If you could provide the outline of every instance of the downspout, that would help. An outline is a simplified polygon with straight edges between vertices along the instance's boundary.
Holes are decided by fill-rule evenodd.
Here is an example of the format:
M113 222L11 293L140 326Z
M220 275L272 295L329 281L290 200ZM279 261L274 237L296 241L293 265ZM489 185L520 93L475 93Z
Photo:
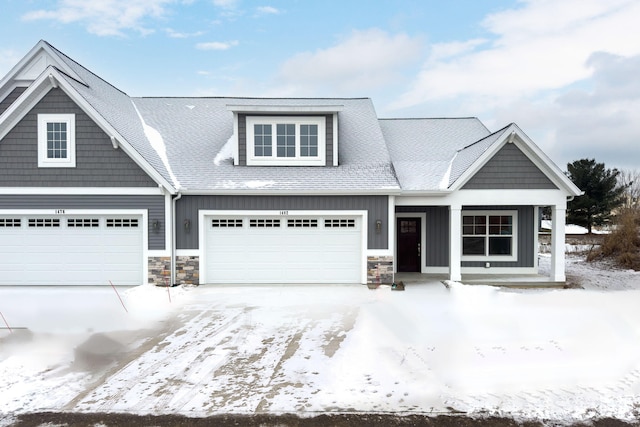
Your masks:
M171 282L172 286L177 284L176 281L176 262L177 242L176 244L177 237L176 214L176 202L182 197L182 193L178 192L176 196L172 200L172 214L171 223L172 231L171 254Z

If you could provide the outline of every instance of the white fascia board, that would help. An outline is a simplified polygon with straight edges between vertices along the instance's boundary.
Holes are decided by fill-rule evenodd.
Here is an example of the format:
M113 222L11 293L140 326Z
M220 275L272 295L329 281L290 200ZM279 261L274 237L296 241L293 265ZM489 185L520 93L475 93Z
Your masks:
M344 110L344 105L243 105L229 104L227 106L227 110L237 113L334 113Z
M0 194L3 195L161 195L165 194L164 190L160 187L0 187Z
M566 195L563 190L553 189L533 189L529 190L517 189L490 189L486 190L461 190L449 194L444 197L437 198L425 196L395 196L395 202L396 206L483 206L507 205L544 206L548 206L555 205L559 206L566 205Z
M206 196L226 195L247 196L270 195L312 196L342 196L365 195L378 195L382 196L397 195L401 194L399 187L398 189L364 190L333 191L329 190L267 190L263 189L247 190L229 189L231 190L197 190L181 189L180 192L184 195L189 195L193 196L197 195Z
M52 89L51 82L49 78L49 74L55 72L59 74L54 68L50 67L42 73L39 78L34 81L0 116L0 141L4 138L9 131L14 128L23 117Z
M4 138L9 131L52 89L52 78L63 91L109 136L116 139L120 148L157 183L167 189L170 193L175 194L175 188L140 155L117 130L110 125L68 82L66 77L53 67L48 67L32 85L0 116L0 140ZM30 102L25 102L28 98Z
M4 99L7 94L3 94L6 86L15 79L26 66L42 52L46 53L55 63L57 67L63 70L70 76L76 80L84 83L80 77L60 59L60 56L45 42L41 40L8 72L0 82L0 99Z
M524 152L528 154L533 154L528 156L531 161L540 169L546 172L547 177L559 187L563 187L573 196L578 196L584 194L562 171L526 134L515 124L513 124L517 131L513 142Z

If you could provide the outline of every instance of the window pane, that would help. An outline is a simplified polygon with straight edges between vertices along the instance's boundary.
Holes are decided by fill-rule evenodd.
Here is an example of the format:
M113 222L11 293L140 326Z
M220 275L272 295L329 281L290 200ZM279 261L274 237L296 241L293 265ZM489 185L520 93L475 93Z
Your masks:
M511 255L512 237L489 237L489 255Z
M318 125L300 125L300 131L301 135L300 139L301 155L302 157L317 156L317 151L318 139L317 135L318 131Z
M462 255L485 255L485 237L463 237L463 242Z
M254 127L254 155L258 157L267 156L271 156L272 134L271 125L260 124L256 124Z
M473 224L474 222L474 217L472 216L463 216L463 224Z
M474 230L474 234L477 235L482 235L486 234L486 226L484 225L476 225Z
M47 158L52 159L63 159L67 158L67 122L47 122Z
M276 124L277 138L277 157L295 157L295 124Z
M464 225L463 228L463 234L466 235L473 235L474 227L471 225Z

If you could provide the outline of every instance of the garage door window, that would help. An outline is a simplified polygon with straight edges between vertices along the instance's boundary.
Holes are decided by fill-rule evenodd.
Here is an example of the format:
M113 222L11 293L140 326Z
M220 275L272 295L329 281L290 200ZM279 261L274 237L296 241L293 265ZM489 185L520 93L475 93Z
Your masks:
M212 227L219 228L237 228L242 227L243 223L242 219L212 219L211 224Z
M99 227L99 219L95 218L84 218L80 219L76 218L69 218L67 221L67 227L76 228L86 228Z
M8 218L0 218L0 228L15 227L20 227L21 225L21 220L17 218L12 218L14 219Z
M295 228L317 228L318 226L318 220L316 219L288 219L287 224L288 227Z
M280 220L278 219L251 219L250 222L250 227L253 228L276 228L280 227Z
M60 219L42 218L35 219L31 217L28 221L28 226L31 227L35 227L39 228L44 227L48 228L53 227L60 227Z
M106 226L109 228L125 228L123 227L129 228L138 227L138 219L122 218L118 218L114 219L107 219Z
M325 228L355 228L355 220L353 219L325 219Z

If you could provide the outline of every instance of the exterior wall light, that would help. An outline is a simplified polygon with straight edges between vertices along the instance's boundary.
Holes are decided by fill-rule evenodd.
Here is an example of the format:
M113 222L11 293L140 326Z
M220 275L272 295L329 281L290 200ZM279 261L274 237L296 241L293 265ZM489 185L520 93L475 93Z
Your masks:
M376 233L380 233L382 228L382 221L380 220L376 220L375 227Z
M156 233L159 229L159 220L155 219L151 223L153 231L156 231Z
M190 219L185 219L184 222L183 221L185 231L187 231L187 233L190 229L191 223Z

